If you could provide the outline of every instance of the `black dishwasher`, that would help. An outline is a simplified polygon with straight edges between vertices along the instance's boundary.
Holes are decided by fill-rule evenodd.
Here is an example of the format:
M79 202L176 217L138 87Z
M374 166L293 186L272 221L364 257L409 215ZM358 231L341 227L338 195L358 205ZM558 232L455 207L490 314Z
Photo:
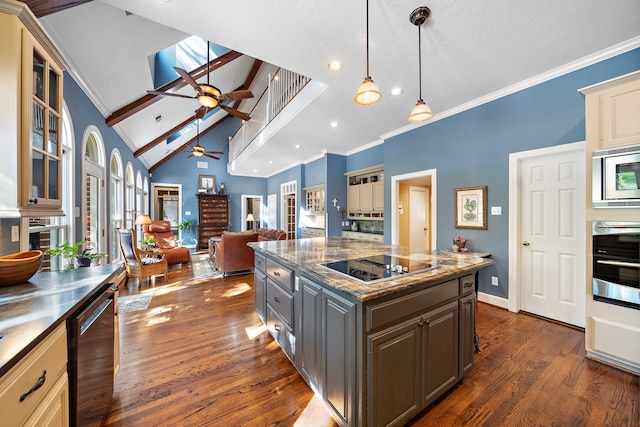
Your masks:
M114 296L117 288L111 284L107 284L100 291L94 299L68 320L69 376L69 410L71 426L99 426L110 405L113 392L114 374Z

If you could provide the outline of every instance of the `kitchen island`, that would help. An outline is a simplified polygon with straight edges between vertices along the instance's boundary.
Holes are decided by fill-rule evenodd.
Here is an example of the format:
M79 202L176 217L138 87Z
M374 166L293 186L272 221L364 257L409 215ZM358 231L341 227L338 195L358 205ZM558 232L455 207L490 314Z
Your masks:
M25 283L0 288L0 407L13 408L2 421L8 425L69 425L69 409L73 408L73 402L69 403L67 329L67 320L92 301L112 283L116 281L123 269L122 265L106 265L47 273L38 273ZM111 348L115 345L112 334Z
M490 259L459 255L442 251L411 252L408 248L336 237L251 243L255 253L255 295L256 311L307 383L320 395L336 421L342 425L358 426L403 425L460 381L473 367L473 338L475 323L475 272L493 263ZM390 274L387 266L371 262L385 255L410 266L420 266L407 273ZM355 266L374 278L368 282L328 268L333 263ZM378 273L387 274L387 278L378 278Z

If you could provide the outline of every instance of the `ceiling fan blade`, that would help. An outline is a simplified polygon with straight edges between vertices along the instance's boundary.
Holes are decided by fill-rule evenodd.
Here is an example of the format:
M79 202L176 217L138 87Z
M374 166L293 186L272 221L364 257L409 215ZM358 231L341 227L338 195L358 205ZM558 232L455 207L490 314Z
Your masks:
M224 152L220 151L208 151L205 153L210 154L224 154Z
M230 100L238 100L242 99L253 98L254 96L251 91L247 90L237 90L239 91L234 91L226 93L223 94L218 97L221 101Z
M201 119L204 117L208 110L208 107L202 106L196 110L195 113L195 118L197 119Z
M198 97L194 96L190 96L176 93L172 93L156 91L146 90L150 94L161 96L170 96L184 98L192 99L196 99Z
M200 86L190 74L186 71L182 69L177 67L173 67L176 72L184 79L184 81L191 85L196 91L199 95L202 91L200 87Z
M247 114L239 111L224 104L219 104L220 108L226 111L230 114L236 117L240 118L245 121L249 121L251 117Z
M203 154L203 155L210 158L217 160L220 160L220 158L206 153Z

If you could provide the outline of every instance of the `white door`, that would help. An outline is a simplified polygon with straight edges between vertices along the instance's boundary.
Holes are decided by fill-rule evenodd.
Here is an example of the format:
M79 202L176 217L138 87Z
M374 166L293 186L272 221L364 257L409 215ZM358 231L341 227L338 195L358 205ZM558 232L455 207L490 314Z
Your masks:
M429 220L428 203L429 189L420 187L410 187L410 194L409 245L412 250L430 250L429 239Z
M521 287L520 292L521 310L584 328L585 322L585 202L585 150L549 154L525 159L521 162L519 179L521 190L519 203Z

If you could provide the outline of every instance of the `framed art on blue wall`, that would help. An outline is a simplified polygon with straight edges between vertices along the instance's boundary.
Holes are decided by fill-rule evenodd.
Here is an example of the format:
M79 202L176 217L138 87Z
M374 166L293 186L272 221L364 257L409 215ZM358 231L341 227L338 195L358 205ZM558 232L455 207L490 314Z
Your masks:
M455 211L456 215L455 228L481 229L487 229L486 210L487 212L487 186L478 186L480 187L455 188Z

